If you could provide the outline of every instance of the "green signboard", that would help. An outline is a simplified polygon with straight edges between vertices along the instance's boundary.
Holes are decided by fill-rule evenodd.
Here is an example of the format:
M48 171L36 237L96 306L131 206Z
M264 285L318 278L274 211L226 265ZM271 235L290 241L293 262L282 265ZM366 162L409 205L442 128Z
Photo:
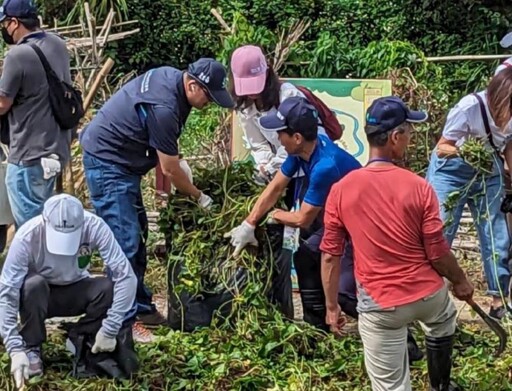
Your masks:
M294 84L305 86L321 99L332 110L336 113L338 121L346 128L342 138L336 142L354 156L363 164L368 160L368 147L364 131L366 109L370 106L373 100L379 97L392 95L392 86L390 80L325 79L285 79ZM243 131L240 126L235 113L232 130L232 159L237 160L248 158L248 151L245 146Z

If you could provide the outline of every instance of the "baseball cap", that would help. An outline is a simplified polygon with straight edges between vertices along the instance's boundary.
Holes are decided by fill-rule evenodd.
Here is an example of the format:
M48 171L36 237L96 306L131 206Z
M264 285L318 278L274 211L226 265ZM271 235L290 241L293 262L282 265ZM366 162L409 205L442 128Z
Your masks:
M33 0L4 0L0 9L0 22L4 20L9 17L24 18L37 18L38 14L37 8Z
M507 34L501 39L500 44L503 48L508 48L512 46L512 31Z
M383 133L393 129L405 122L418 123L426 121L428 117L427 112L415 111L410 110L400 98L393 96L379 98L373 101L366 114L366 125L372 125L364 127L367 135Z
M318 113L314 106L308 103L306 99L297 96L288 98L281 103L277 110L259 118L259 123L262 128L267 131L281 131L288 128L295 132L300 133L305 129L309 129L318 126Z
M84 222L84 209L82 203L76 198L67 194L60 194L50 198L45 202L43 210L43 217L45 224L47 251L53 254L71 256L77 254L81 239L82 229Z
M231 71L233 75L234 86L236 95L241 96L260 94L263 90L265 85L268 66L264 55L262 51L259 47L251 45L247 45L237 48L233 53L231 59Z
M206 88L213 101L220 106L226 108L232 108L235 104L226 88L227 84L227 75L225 67L217 61L211 58L202 58L189 65L187 71L190 76L205 88Z

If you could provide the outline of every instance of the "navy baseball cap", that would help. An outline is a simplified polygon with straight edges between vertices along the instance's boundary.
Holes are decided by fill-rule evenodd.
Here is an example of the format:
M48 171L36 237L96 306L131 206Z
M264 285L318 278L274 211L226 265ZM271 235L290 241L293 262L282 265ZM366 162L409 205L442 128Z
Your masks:
M32 19L37 18L38 14L37 8L33 0L4 0L2 5L0 8L0 22L5 20L6 18L11 17L23 19L24 18L28 19Z
M283 101L275 112L270 113L267 115L260 117L259 122L261 128L267 131L280 131L288 129L288 128L297 133L302 133L302 130L312 128L318 126L318 113L314 106L308 103L306 99L297 96L295 97L291 97Z
M366 122L365 131L367 135L383 133L393 129L405 122L418 123L425 122L428 118L428 114L425 112L410 110L400 98L393 96L379 98L373 101L366 114Z
M512 47L512 31L507 34L501 39L500 44L503 48L507 48Z
M188 66L187 73L207 90L212 100L221 107L228 108L232 108L234 103L230 94L227 90L227 73L225 67L219 62L211 58L202 58Z

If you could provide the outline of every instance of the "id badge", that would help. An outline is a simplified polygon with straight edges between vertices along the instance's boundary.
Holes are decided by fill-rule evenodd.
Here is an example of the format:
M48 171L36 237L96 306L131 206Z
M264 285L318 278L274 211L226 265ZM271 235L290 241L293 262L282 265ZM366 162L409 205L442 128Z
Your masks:
M300 229L287 226L284 226L283 239L283 249L291 250L294 254L298 250L299 246ZM299 209L299 204L297 201L295 207L291 211L294 212Z

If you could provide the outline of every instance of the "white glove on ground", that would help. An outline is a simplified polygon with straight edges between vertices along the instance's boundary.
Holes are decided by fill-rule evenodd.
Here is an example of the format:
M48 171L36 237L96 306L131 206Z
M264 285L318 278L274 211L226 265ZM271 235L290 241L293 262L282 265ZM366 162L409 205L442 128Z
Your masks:
M198 200L198 204L202 207L209 210L211 207L213 203L213 199L207 195L203 193L201 193L201 195Z
M245 220L242 224L236 227L229 232L224 235L225 238L231 238L230 243L235 247L234 256L237 257L245 246L249 244L254 246L258 246L258 242L255 237L254 233L256 228L247 222Z
M17 389L20 389L24 384L24 380L29 380L29 360L27 354L23 351L16 351L11 354L11 374L13 375Z
M101 329L97 332L95 339L95 342L91 350L92 353L95 354L101 352L111 352L115 350L116 344L117 343L116 338L111 338L104 335Z

